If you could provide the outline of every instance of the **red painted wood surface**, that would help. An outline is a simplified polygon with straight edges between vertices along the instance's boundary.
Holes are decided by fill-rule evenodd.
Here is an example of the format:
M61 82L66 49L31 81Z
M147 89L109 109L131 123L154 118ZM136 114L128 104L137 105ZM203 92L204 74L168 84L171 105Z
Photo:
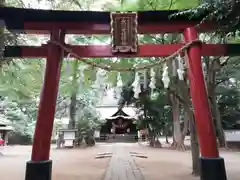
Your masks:
M218 148L217 146L215 130L214 129L212 117L208 100L202 69L201 55L200 46L196 46L189 48L188 55L188 67L189 65L188 72L188 77L190 81L190 91L192 99L193 106L196 125L200 147L201 156L207 158L215 158L219 156ZM185 40L188 42L197 38L197 32L195 28L187 28L184 33Z
M53 44L49 44L47 53L48 53L46 65L44 81L42 88L39 107L38 111L38 115L36 124L33 144L32 153L32 161L44 161L49 160L49 156L51 140L54 118L56 102L58 91L58 86L60 77L61 67L62 53L61 49L57 46ZM63 32L60 36L60 30L54 30L51 36L51 40L56 41L64 41L64 36Z
M95 58L114 57L118 56L119 57L165 57L170 55L183 46L183 44L164 44L166 45L158 44L145 44L139 46L139 50L137 54L120 54L116 55L112 54L110 45L82 45L76 46L66 45L66 47L71 48L73 52L78 54L79 57L85 58L90 57ZM226 56L227 54L226 49L226 45L216 44L203 44L201 47L201 55L204 56ZM38 47L22 46L22 57L30 58L33 57L47 57L48 47L48 45L44 45L40 47ZM65 56L67 56L67 53L65 53Z
M62 23L40 22L25 22L24 25L25 32L31 34L48 34L50 30L57 28L62 29L68 34L83 34L87 35L98 34L110 34L110 25L108 24L100 24L82 23L70 22ZM159 22L158 24L150 24L138 25L138 33L141 34L153 34L168 33L179 32L183 32L184 29L190 27L197 25L198 22L188 22L184 21L182 22L170 23L162 22L164 23ZM198 31L201 32L212 31L210 30L214 29L214 25L213 25L209 23L206 23L200 26L199 25Z

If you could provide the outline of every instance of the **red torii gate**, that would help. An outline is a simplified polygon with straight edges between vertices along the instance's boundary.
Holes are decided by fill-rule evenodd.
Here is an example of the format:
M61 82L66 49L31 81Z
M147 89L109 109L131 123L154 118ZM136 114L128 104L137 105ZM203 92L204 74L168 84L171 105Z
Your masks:
M64 11L35 10L31 9L5 8L0 8L0 19L4 20L6 26L9 31L15 31L24 33L41 34L51 34L49 43L40 47L18 46L9 46L5 47L4 57L23 57L27 58L34 57L40 57L47 58L44 83L42 89L37 121L34 137L31 161L27 162L26 173L25 180L50 180L51 176L52 162L49 158L51 136L52 132L58 87L59 82L62 58L67 56L66 52L63 53L61 47L54 42L58 42L69 48L80 57L87 58L126 56L141 57L165 57L171 55L185 44L168 44L164 45L158 44L144 44L139 46L137 53L131 54L113 54L111 45L87 45L75 46L64 44L65 34L110 34L110 12L92 12L86 11L82 12ZM189 70L188 75L190 82L190 86L196 124L201 152L201 180L226 180L226 172L223 158L219 157L219 154L209 105L202 71L201 56L234 56L240 54L238 50L240 46L235 44L229 44L225 45L221 44L196 44L188 49L188 59ZM169 16L177 12L175 11L150 11L146 12L138 12L138 34L153 34L178 32L184 34L185 42L190 42L198 39L198 32L204 32L214 30L214 23L205 23L196 29L195 26L202 20L203 16L189 20L189 17L174 17L169 19Z

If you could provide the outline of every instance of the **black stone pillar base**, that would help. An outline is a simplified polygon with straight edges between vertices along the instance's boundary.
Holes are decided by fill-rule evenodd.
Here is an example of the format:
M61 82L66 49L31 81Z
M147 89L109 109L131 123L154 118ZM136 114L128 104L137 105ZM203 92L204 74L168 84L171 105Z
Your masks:
M52 161L50 160L46 161L38 162L31 161L27 162L26 167L26 169L25 180L51 180L52 172Z
M200 157L201 169L201 180L227 180L226 172L225 167L224 159L220 157L216 158L206 158Z

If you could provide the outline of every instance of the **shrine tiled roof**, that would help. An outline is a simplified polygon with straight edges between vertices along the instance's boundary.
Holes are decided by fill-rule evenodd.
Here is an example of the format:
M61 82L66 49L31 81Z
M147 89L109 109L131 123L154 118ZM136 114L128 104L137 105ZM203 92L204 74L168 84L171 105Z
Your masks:
M117 118L112 116L117 112L119 111L118 106L111 106L113 107L107 106L109 107L96 107L96 111L100 114L100 118L103 119L110 119ZM134 107L126 107L122 108L122 111L129 116L124 116L125 118L130 119L135 119L137 115L137 109ZM122 115L121 116L122 118Z

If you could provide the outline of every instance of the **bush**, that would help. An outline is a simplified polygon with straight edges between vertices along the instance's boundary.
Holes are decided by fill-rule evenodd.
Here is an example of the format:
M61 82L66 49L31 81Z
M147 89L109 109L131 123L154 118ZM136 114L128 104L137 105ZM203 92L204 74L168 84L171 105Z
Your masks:
M13 133L9 133L8 144L11 145L17 145L15 144L22 145L31 145L32 143L32 137L29 135L24 135L19 132L11 132Z

